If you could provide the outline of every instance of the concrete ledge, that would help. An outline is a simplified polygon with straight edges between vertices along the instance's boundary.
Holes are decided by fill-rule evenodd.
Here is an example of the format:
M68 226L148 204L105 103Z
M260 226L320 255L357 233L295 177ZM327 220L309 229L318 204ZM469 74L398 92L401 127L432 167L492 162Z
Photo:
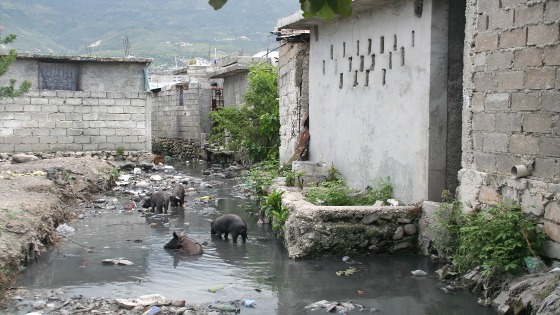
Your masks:
M417 253L418 243L418 222L421 212L421 208L416 206L316 206L306 201L301 191L297 188L284 186L283 181L279 180L269 188L284 192L282 199L283 205L289 209L290 214L285 224L284 242L290 258L297 259L324 257L339 257L350 255L383 254L400 252L407 253Z

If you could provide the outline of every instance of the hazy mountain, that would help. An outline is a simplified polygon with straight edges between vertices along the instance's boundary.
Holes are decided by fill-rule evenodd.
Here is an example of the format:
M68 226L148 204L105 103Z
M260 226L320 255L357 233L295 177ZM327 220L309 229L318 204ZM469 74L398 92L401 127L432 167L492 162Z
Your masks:
M128 39L130 55L141 57L150 57L156 59L155 64L174 62L175 57L183 58L196 57L213 58L216 51L219 57L239 50L251 55L262 50L277 48L278 44L270 33L274 28L278 19L299 10L299 2L295 0L231 0L220 10L216 11L209 5L207 0L26 0L3 0L0 4L0 25L4 25L3 34L13 33L17 35L17 41L9 46L20 51L45 54L106 56L121 57L125 55L126 45L124 40Z

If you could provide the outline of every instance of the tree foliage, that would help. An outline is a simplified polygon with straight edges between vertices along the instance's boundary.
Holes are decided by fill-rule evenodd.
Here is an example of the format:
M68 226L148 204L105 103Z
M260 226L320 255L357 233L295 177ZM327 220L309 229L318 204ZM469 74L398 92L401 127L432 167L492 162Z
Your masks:
M280 143L279 130L280 126L279 117L279 108L277 78L277 67L264 63L254 63L249 67L248 82L248 89L244 96L244 104L238 107L222 108L217 111L211 111L208 116L213 123L210 141L219 141L230 149L236 151L245 150L253 162L277 158Z
M344 16L350 16L352 12L352 8L351 6L352 0L299 0L301 9L305 18L310 18L316 16L318 16L324 19L331 19L338 14ZM209 4L216 10L218 10L224 6L227 2L227 0L209 0Z
M20 96L27 92L32 84L28 81L23 81L19 87L20 88L16 87L16 80L11 78L9 85L0 87L0 98L5 97L15 97ZM11 48L7 55L0 55L0 76L2 76L7 72L10 65L16 60L17 54L15 50ZM4 45L8 44L12 42L16 39L16 35L12 34L8 34L4 39L0 38L0 45Z

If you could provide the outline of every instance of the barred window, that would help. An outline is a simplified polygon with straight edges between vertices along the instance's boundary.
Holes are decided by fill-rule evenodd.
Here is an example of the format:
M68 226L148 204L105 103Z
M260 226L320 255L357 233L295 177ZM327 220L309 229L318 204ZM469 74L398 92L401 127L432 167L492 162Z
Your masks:
M44 90L67 90L78 91L80 88L80 70L79 63L70 63L48 62L39 62L39 89Z

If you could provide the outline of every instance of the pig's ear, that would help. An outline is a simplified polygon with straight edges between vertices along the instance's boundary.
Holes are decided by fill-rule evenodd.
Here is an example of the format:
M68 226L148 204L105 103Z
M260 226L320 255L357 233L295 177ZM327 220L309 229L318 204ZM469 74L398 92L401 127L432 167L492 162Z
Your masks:
M176 232L173 232L173 236L176 240L177 239L179 238Z

